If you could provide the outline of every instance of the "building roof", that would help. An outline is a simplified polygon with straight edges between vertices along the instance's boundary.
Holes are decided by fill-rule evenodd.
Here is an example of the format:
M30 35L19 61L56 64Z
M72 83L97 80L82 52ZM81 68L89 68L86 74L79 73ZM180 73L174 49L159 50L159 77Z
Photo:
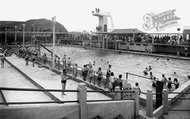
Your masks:
M111 32L93 32L96 34L134 34L132 33L139 34L137 33L142 34L148 34L144 32L143 32L136 28L131 28L127 29L116 29Z
M140 33L145 34L145 32L143 32L136 28L132 28L128 29L116 29L110 33L123 34L127 34Z

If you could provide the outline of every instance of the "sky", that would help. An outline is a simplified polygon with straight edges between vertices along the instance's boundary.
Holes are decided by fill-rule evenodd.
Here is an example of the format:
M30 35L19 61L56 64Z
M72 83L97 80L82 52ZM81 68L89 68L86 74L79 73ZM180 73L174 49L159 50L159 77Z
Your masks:
M45 18L51 20L53 16L56 16L56 21L60 23L65 26L68 31L77 31L86 30L91 31L95 29L98 24L98 17L92 16L92 11L98 8L103 11L110 12L112 16L115 29L136 28L142 31L151 33L152 32L154 33L161 32L154 29L148 31L143 29L143 25L145 22L143 19L143 15L151 13L158 14L166 11L175 9L176 11L174 12L175 16L179 17L178 25L171 27L161 31L162 32L167 32L178 33L177 28L181 28L181 32L184 26L190 26L190 16L188 12L190 8L188 4L190 0L1 0L1 4L0 9L1 13L0 17L0 21L8 20L13 21L25 21L30 19L34 19ZM108 17L108 27L111 27L111 23Z

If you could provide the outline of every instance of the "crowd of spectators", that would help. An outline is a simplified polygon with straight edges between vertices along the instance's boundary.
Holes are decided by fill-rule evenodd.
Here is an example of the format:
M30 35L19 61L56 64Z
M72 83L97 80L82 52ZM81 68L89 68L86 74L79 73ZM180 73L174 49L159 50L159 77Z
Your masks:
M87 40L97 41L99 39L108 39L110 41L114 41L118 40L124 42L129 42L146 43L155 43L162 44L179 45L190 45L190 39L186 39L183 35L179 35L181 36L175 34L173 35L168 35L164 34L160 35L152 34L133 34L117 35L113 34L109 35L109 33L107 36L103 35L99 35L81 34L70 34L66 36L65 39L76 40L84 40L89 41Z

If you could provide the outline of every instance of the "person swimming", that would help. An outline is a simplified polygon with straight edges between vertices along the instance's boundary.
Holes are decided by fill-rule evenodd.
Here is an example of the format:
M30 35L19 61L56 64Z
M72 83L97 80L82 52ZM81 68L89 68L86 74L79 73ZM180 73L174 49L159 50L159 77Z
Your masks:
M152 70L152 68L150 64L149 66L149 70Z
M170 60L170 58L171 57L167 56L167 60Z
M143 71L144 75L148 75L148 68L146 67L147 68Z

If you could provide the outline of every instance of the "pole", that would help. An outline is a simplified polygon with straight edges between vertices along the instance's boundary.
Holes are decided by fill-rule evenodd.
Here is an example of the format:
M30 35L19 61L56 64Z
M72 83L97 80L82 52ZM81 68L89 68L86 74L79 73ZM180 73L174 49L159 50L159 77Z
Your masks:
M133 28L133 44L135 41L135 30Z
M25 41L25 24L23 24L23 47L24 49Z
M17 44L17 26L15 26L15 47Z
M53 56L52 60L53 68L55 67L55 60L54 62L55 58L55 21L56 17L55 16L52 18L53 26Z
M7 45L7 28L5 28L5 45Z

